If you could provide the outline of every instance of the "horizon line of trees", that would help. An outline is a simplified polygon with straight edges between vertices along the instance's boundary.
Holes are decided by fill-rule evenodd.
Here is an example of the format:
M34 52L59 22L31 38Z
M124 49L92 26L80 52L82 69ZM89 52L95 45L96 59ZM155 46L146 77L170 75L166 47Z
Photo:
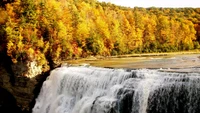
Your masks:
M100 55L104 56L150 52L166 52L199 49L200 35L200 8L138 8L140 7L131 8L123 7L108 3L103 2L101 3L94 0L10 0L2 5L0 9L0 53L6 52L7 55L11 58L13 62L28 60L36 60L42 65L47 63L47 59L54 61L61 59L63 60L75 57L86 57L92 55Z

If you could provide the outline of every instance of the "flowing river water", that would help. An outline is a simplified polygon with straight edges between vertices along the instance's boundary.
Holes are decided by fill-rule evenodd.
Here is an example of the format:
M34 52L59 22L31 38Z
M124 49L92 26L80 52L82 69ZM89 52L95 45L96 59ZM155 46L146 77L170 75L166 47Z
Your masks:
M42 88L38 97L36 100L36 103L33 109L33 113L199 113L200 109L200 73L196 72L189 72L185 73L163 71L159 69L118 69L102 68L91 66L86 67L84 66L71 66L69 67L65 66L53 70L47 80L43 84ZM199 70L199 67L194 69Z

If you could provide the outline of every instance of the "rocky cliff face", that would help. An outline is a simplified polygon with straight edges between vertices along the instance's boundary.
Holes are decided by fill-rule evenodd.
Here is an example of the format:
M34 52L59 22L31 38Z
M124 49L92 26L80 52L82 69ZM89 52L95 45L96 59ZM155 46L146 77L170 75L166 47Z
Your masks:
M19 62L15 64L14 64L7 62L4 61L4 63L1 63L0 66L0 87L7 90L7 91L11 93L16 100L17 106L21 108L23 112L24 111L31 111L31 107L33 106L35 99L35 98L39 92L41 86L43 81L46 79L47 75L44 73L49 71L49 67L47 65L45 69L43 65L43 67L38 65L37 62L33 61L27 62Z

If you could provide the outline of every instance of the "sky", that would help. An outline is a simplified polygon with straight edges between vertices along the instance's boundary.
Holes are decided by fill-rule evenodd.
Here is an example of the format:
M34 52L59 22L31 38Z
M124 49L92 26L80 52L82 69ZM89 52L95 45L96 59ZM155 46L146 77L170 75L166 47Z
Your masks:
M189 7L200 8L200 0L97 0L101 2L103 1L105 2L109 2L117 5L131 7L136 7L134 6L141 7L146 7L144 8L151 7L169 7L176 8L185 7Z

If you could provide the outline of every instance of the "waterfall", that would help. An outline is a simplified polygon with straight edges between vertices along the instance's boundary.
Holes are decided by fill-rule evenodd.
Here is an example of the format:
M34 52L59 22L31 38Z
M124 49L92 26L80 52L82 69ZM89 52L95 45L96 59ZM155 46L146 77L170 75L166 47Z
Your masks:
M52 71L50 75L45 82L44 82L39 95L37 99L36 98L36 103L33 109L33 113L197 113L200 109L200 74L196 73L179 73L161 72L157 70L142 69L138 70L114 69L91 67L61 67Z

